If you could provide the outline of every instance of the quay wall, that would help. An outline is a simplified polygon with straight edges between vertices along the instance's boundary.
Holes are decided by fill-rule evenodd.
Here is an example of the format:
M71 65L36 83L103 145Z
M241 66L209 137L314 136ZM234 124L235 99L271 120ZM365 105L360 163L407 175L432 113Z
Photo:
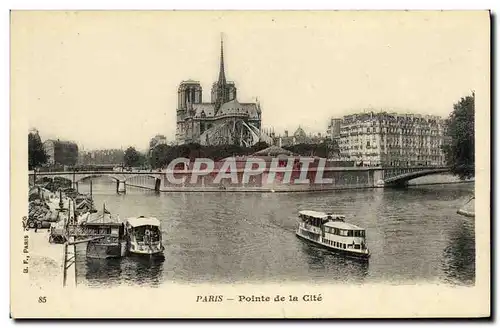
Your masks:
M82 173L55 173L60 177L73 179L74 184L78 190L78 182L90 177L105 176L117 183L117 192L124 192L127 186L166 192L237 192L241 191L256 192L267 192L322 191L342 189L355 189L384 187L384 180L396 176L426 170L441 170L445 168L427 167L391 167L369 166L338 166L343 163L314 158L308 166L301 169L303 162L296 159L291 161L286 158L280 159L271 165L271 160L265 159L265 166L247 166L246 159L237 159L234 166L224 165L225 161L215 162L212 167L196 165L191 161L166 169L153 171L119 172L91 172L86 175ZM410 180L408 185L455 183L460 182L457 178L443 172Z
M266 183L266 173L256 179L252 179L246 184L241 183L242 179L241 175L238 175L238 184L233 184L230 179L222 179L220 183L214 183L213 176L199 177L195 183L191 183L191 173L179 173L174 176L181 179L184 175L186 182L183 184L171 184L166 177L162 178L160 189L161 192L303 192L337 190L348 189L355 189L378 188L383 186L379 183L383 176L383 169L377 168L345 168L347 169L326 170L323 174L323 179L332 179L331 183L314 183L314 177L315 173L308 173L311 182L308 184L295 184L292 176L291 183L285 183L279 182L284 173L277 173L274 183ZM463 181L449 173L442 173L418 178L409 181L408 185L412 186L441 184L473 183L474 179ZM133 181L127 182L127 186L131 186L146 189L154 190L154 181L144 178L142 182L135 179Z
M292 170L285 172L274 172L264 171L264 173L254 176L250 176L247 184L243 180L243 171L236 172L237 182L229 178L224 178L217 181L215 172L205 176L193 177L191 173L179 172L174 174L175 179L183 179L185 183L179 184L173 183L165 176L162 180L160 191L165 192L187 192L191 191L196 192L297 192L320 191L343 189L371 188L376 187L382 176L382 169L370 168L327 168L322 172L318 172L314 169L310 169L305 176L301 176L300 170ZM321 177L322 181L317 180L317 176ZM286 178L285 174L289 174L289 179ZM309 182L305 183L306 178Z
M440 174L432 175L420 177L409 181L408 184L410 186L430 185L439 184L447 184L468 183L472 183L475 181L474 179L462 180L458 177L453 175L450 173L444 173Z

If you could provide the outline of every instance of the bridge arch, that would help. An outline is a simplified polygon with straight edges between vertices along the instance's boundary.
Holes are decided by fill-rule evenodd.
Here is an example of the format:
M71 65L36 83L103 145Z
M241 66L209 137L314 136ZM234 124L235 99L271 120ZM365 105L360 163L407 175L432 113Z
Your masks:
M107 174L101 174L95 173L97 174L92 174L81 176L81 175L76 177L75 180L75 182L83 182L89 180L93 178L105 177L109 179L107 180L111 180L115 182L120 180L119 178L113 175Z
M154 175L146 174L138 174L136 175L126 176L124 180L124 181L128 181L135 178L140 177L145 177L150 178L155 180L160 178L159 177Z
M78 189L78 183L86 181L95 178L105 177L105 178L117 183L117 192L125 192L126 184L127 181L140 187L150 188L159 192L164 173L151 171L149 172L139 171L135 172L123 171L73 171L71 172L29 172L29 181L30 185L35 183L44 177L52 179L59 177L72 182L74 188ZM144 177L143 181L129 181L139 177Z
M403 186L407 185L409 181L418 178L425 176L440 174L445 173L450 171L450 168L435 168L433 169L427 169L410 172L405 173L393 176L389 178L383 180L384 186Z

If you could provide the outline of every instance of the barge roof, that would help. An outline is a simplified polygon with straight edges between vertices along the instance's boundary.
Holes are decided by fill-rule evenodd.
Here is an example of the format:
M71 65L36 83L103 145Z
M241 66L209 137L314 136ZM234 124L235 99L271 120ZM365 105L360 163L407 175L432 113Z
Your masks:
M133 227L145 226L147 225L156 226L160 227L160 222L157 218L151 217L132 217L134 218L129 218L125 220L126 223Z
M345 219L345 215L335 214L322 212L309 210L302 210L304 211L299 211L299 214L312 217L319 218L325 220L327 219L340 220L338 219L343 220Z
M351 230L365 230L365 229L350 223L336 221L332 221L324 224L324 226L328 227L332 227L340 229Z

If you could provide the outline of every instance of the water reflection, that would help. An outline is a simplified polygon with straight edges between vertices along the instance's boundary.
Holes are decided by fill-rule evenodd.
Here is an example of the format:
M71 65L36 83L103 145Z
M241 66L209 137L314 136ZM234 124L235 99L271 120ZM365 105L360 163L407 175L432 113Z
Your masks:
M123 282L134 285L142 285L157 286L162 282L163 258L135 257L125 257L127 258L107 259L86 259L84 267L85 277L89 286L94 286L98 287L116 285Z
M156 194L142 189L127 188L127 195L115 195L115 185L94 183L94 196L97 207L106 202L106 208L122 218L139 215L156 216L162 223L166 260L160 263L146 262L133 258L97 263L82 263L78 270L82 281L87 280L90 285L127 284L156 285L168 280L184 283L210 282L215 283L252 282L280 282L284 281L348 283L378 282L407 283L443 280L453 284L474 284L475 275L474 258L474 226L456 215L456 211L473 189L474 185L458 185L414 187L402 190L351 190L317 193L169 193ZM307 209L333 212L346 215L349 222L366 228L371 257L368 261L357 261L315 246L298 239L294 234L298 211Z
M316 280L333 280L339 282L348 282L362 283L368 274L369 265L369 261L346 256L344 254L333 252L307 242L301 241L303 243L301 250L305 256L310 271L315 279Z
M125 258L123 262L124 266L123 268L124 270L123 278L127 281L128 284L135 285L139 284L140 285L159 286L163 280L162 274L163 270L163 266L164 258L134 257L128 257L130 258Z
M123 271L122 268L122 259L87 259L85 262L85 267L86 271L85 276L87 280L89 285L93 285L100 286L105 285L110 282L118 281Z
M450 233L448 246L444 250L442 266L445 276L444 280L449 283L453 284L474 285L475 281L475 241L474 222L469 221L469 219L465 219L464 221L457 224L455 229Z

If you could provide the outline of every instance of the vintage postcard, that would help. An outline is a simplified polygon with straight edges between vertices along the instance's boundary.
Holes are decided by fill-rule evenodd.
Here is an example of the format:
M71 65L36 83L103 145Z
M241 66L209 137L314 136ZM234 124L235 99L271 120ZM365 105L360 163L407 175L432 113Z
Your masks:
M490 316L490 11L11 11L11 317L19 318L446 318Z

